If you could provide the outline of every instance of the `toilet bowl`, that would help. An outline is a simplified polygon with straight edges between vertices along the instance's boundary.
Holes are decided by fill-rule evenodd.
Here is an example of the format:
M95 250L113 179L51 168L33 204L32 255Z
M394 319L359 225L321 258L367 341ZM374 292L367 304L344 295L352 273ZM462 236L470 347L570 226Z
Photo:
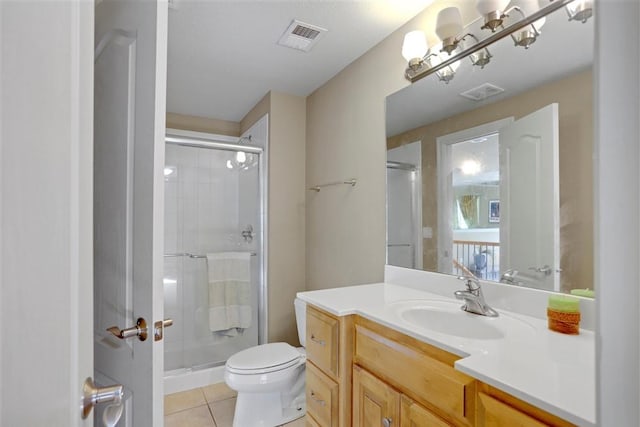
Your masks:
M272 427L287 423L305 415L306 411L305 392L305 369L306 353L304 348L296 348L286 343L279 342L255 346L239 352L230 357L226 362L224 378L227 385L237 391L237 396L233 427ZM298 332L301 344L305 345L306 304L297 298L294 302Z

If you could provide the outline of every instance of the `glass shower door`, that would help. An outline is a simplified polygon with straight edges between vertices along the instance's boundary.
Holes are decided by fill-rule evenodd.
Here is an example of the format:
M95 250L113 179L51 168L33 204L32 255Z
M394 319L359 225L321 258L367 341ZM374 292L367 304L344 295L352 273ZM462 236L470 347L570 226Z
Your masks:
M258 344L260 291L262 282L262 208L260 162L260 155L229 148L230 144L224 144L224 149L214 148L206 144L202 147L168 144L166 148L165 189L165 315L174 319L175 328L167 331L165 340L165 372L180 369L201 369L223 364L231 355L241 350Z

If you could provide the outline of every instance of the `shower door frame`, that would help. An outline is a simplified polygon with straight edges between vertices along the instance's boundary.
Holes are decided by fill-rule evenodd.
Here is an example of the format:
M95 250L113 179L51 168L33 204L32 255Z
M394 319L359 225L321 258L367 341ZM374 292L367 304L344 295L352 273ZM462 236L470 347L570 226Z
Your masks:
M258 163L259 195L259 220L261 237L259 255L261 264L260 273L260 283L258 289L258 344L263 344L267 342L268 332L268 289L267 285L268 269L267 239L266 227L268 223L267 195L268 163L267 155L268 139L266 139L265 147L247 144L239 144L240 137L235 137L223 135L166 128L165 145L169 144L197 148L213 149L236 152L242 151L247 153L258 154L259 158Z

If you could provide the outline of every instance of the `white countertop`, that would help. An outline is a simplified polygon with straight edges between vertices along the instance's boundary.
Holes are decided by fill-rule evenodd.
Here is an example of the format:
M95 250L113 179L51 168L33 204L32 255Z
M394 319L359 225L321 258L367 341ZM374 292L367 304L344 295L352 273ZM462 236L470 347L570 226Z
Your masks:
M385 283L370 284L298 293L299 298L337 316L357 314L422 341L463 357L455 363L455 369L506 392L522 400L580 426L596 426L595 403L595 337L593 332L581 329L580 335L565 335L548 330L546 320L498 309L507 329L504 337L499 339L477 340L440 333L408 323L398 315L398 307L402 305L402 301L423 299L461 303L452 298L409 287ZM509 331L509 321L526 324L526 333Z

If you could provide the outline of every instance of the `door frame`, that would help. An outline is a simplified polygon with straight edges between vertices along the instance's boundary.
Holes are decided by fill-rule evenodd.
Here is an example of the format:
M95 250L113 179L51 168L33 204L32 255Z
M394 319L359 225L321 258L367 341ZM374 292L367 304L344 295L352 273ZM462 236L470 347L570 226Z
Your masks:
M496 134L503 127L514 122L515 117L508 117L437 137L436 141L437 159L437 202L438 210L437 219L438 229L437 233L438 237L437 253L438 261L438 272L451 273L453 266L452 262L453 232L450 210L453 199L453 193L451 167L451 151L454 144L491 134Z

